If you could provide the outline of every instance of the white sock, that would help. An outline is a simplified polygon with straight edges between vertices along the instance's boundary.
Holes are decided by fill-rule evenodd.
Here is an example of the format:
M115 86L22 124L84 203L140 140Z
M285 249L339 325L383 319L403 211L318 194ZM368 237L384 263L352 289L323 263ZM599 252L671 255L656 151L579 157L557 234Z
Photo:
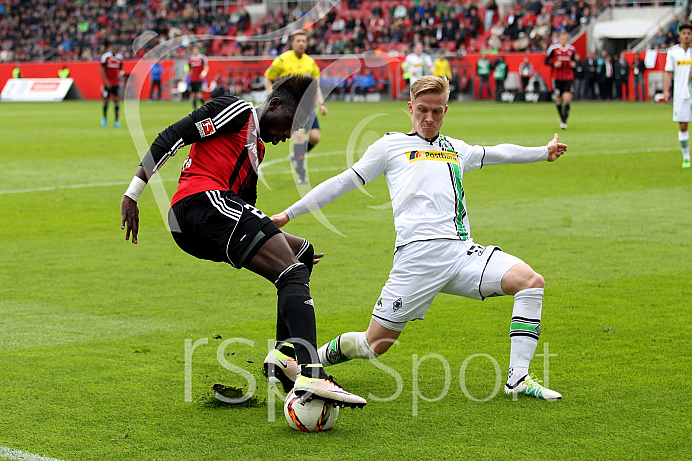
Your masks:
M542 300L544 292L544 288L531 288L520 291L515 294L515 299L510 327L510 339L511 345L508 384L513 385L527 374L530 362L534 355L540 333L540 325L542 306Z
M370 347L367 342L364 332L349 332L340 335L333 340L319 348L318 353L319 359L324 367L348 361L352 359L367 359L374 358L378 356Z
M681 147L682 154L685 161L690 161L689 137L689 131L678 131L678 137Z

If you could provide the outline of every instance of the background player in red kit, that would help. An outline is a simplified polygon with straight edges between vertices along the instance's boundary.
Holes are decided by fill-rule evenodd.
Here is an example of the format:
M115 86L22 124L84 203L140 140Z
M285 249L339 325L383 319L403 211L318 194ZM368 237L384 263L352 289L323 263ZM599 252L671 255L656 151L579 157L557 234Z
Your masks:
M102 88L103 106L103 117L101 123L102 128L107 125L107 113L109 101L113 99L115 115L114 127L120 127L119 116L120 86L120 81L124 74L123 67L123 56L118 52L120 47L116 44L110 44L106 44L107 51L102 55L101 60L100 74L104 83Z
M360 407L366 404L365 399L346 391L325 374L316 353L316 332L314 308L309 288L309 277L313 262L314 251L308 241L281 232L267 216L254 206L257 198L257 171L265 152L263 141L277 144L289 138L294 128L294 117L299 126L305 125L315 106L317 82L309 77L297 75L277 80L267 100L256 109L249 103L233 96L219 96L162 131L153 143L145 156L121 202L121 227L126 229L126 240L132 233L132 242L136 244L139 227L138 198L149 179L181 147L192 144L188 158L184 161L178 187L169 212L169 222L174 241L186 252L198 258L227 263L236 268L245 267L274 283L278 293L277 350L286 353L276 365L284 368L280 375L293 374L296 378L294 388L297 393L309 393L341 405ZM266 371L271 379L278 375L268 362ZM285 344L290 339L293 345Z
M209 70L208 60L206 55L200 53L199 46L194 46L192 55L188 58L188 71L190 91L190 98L192 102L193 109L197 109L197 101L199 100L201 105L205 104L204 98L203 98L202 85L204 79L207 75Z
M560 127L566 130L570 107L570 103L573 97L574 75L573 69L576 67L575 55L577 50L572 45L568 44L569 34L564 28L559 34L559 43L550 47L547 51L547 55L544 63L552 67L553 88L556 93L556 103L561 122Z

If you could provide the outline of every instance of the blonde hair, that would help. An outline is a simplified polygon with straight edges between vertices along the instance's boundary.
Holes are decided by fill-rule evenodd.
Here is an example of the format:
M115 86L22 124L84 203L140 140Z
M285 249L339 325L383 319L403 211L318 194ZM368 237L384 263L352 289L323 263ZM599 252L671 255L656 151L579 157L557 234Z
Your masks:
M290 38L291 43L293 42L296 37L297 36L302 35L306 37L307 39L308 34L306 30L301 29L297 29L291 33Z
M419 95L427 93L441 94L445 93L446 98L444 103L448 102L450 91L449 83L446 77L425 76L418 79L411 85L410 92L410 101L413 102Z

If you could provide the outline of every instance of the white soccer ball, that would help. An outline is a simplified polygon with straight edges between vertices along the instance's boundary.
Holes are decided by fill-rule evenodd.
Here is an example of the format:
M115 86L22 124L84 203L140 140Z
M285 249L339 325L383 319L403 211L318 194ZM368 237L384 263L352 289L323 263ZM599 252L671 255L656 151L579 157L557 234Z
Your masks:
M304 400L303 397L296 395L292 389L285 399L284 408L285 417L290 426L297 431L312 432L325 431L330 429L335 423L339 413L339 408L317 397L313 397L308 400Z

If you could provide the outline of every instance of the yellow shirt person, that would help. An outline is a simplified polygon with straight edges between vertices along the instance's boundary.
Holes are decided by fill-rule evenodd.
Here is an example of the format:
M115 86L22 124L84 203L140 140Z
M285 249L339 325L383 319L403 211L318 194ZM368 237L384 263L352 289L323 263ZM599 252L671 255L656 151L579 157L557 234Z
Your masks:
M434 76L441 77L445 75L449 81L452 77L451 67L449 62L444 56L440 56L439 58L434 61Z
M306 54L297 57L293 49L283 53L275 59L265 73L265 77L272 81L288 75L307 75L315 78L319 78L320 70L314 59Z
M266 91L270 94L274 80L290 75L300 75L311 76L315 81L319 79L320 70L314 59L306 54L308 40L306 30L297 30L291 36L291 50L285 52L276 58L265 72L264 84ZM312 125L309 129L307 143L304 137L303 130L298 130L293 137L293 151L290 156L298 177L298 184L307 184L306 170L304 165L306 153L314 147L319 142L321 135L318 119L314 117ZM323 116L327 114L327 108L324 103L324 99L318 84L317 91L317 97L320 111Z

